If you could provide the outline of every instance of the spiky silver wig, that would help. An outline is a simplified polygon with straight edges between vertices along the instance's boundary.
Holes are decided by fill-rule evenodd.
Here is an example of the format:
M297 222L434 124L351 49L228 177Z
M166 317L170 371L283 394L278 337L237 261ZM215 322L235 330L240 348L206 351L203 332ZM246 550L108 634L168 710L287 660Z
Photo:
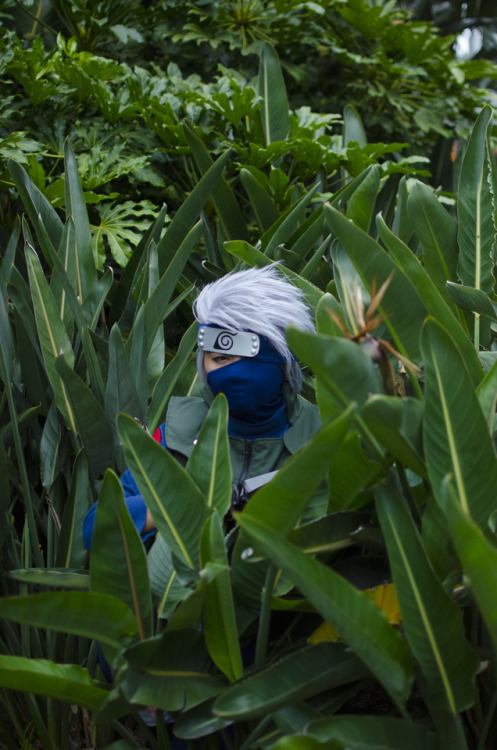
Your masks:
M234 331L251 331L267 338L272 345L286 360L286 379L294 391L300 390L302 382L301 371L288 346L285 335L285 330L290 324L304 331L315 332L315 326L302 292L283 276L275 264L268 266L230 273L204 287L193 304L193 312L199 323L207 323ZM205 383L205 375L203 367L203 353L199 352L197 362L199 373Z

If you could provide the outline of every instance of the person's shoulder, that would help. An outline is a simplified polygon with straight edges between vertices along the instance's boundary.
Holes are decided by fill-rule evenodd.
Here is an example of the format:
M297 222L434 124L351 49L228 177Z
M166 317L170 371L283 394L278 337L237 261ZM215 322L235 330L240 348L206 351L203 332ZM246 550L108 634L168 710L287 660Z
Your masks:
M305 399L298 394L295 405L294 418L289 429L284 433L284 441L286 446L291 453L294 453L309 441L321 427L321 421L318 407Z
M203 398L193 396L179 397L172 396L169 402L166 416L165 429L165 440L167 445L170 450L179 452L185 455L189 455L193 447L193 442L197 436L204 422L208 412L208 406Z

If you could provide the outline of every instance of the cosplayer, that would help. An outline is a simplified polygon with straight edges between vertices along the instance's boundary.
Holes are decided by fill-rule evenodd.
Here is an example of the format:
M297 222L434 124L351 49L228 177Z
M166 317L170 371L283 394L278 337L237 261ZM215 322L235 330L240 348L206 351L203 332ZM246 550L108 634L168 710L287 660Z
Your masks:
M193 311L199 323L197 366L199 376L204 385L201 397L174 397L170 399L165 421L153 437L184 464L191 453L213 398L221 392L227 397L229 410L228 430L233 477L233 506L239 508L257 488L265 484L290 456L307 443L320 426L318 409L298 395L302 382L301 370L286 343L285 330L290 324L307 332L314 332L314 324L301 291L288 281L275 265L228 274L203 288L194 304ZM121 479L128 509L135 525L144 540L155 534L155 525L129 469ZM85 547L90 548L96 509L96 502L86 516L83 531ZM318 516L323 509L314 505L314 510Z

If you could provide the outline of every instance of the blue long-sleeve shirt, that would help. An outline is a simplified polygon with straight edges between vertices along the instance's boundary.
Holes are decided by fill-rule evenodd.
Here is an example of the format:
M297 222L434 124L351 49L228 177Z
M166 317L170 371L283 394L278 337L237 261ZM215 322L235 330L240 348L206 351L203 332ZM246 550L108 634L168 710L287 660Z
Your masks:
M132 474L128 468L123 474L120 480L123 488L127 508L133 522L143 541L145 541L156 533L155 529L149 532L142 533L146 522L147 507ZM91 547L96 512L98 503L96 501L87 513L84 520L82 533L84 545L88 551ZM153 437L162 447L167 448L165 437L165 424L162 424L155 432Z

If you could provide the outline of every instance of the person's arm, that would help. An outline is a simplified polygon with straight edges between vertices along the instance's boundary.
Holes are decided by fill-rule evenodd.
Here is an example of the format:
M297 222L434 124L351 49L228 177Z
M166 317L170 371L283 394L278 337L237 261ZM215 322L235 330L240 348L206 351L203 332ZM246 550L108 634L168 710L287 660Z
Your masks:
M133 522L143 541L145 541L155 533L156 529L155 523L152 515L146 505L129 468L123 474L120 481L123 488L127 508ZM83 523L83 533L82 531L84 545L87 550L91 549L91 544L97 507L96 501L87 513ZM164 424L154 432L154 439L166 448L164 430Z

